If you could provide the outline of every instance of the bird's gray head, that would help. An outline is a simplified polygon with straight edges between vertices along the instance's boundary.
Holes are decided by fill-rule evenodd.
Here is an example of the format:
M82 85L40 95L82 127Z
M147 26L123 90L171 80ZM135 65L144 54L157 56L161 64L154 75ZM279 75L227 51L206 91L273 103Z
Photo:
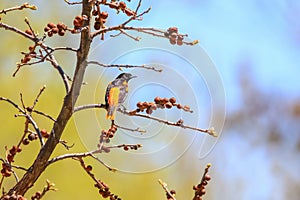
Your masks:
M138 76L135 76L129 73L122 73L115 79L123 79L128 81L133 78L136 78Z

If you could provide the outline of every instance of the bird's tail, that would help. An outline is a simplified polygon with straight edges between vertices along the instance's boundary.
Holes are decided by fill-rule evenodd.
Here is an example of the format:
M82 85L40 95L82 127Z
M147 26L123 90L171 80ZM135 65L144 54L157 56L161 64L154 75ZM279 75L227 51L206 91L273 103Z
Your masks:
M116 111L116 107L114 106L109 106L107 109L107 113L106 117L107 119L114 120Z

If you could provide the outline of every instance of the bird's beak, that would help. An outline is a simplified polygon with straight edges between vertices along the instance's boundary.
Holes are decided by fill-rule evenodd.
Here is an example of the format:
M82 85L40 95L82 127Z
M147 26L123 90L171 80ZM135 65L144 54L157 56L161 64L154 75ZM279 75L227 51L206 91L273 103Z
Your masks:
M130 79L137 78L137 76L131 76Z

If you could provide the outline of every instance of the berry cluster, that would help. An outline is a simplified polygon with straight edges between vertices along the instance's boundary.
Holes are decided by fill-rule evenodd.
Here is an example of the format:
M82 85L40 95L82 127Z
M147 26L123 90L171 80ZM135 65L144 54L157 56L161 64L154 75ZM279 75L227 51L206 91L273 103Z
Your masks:
M38 139L38 135L36 133L32 132L29 134L28 134L27 138L24 138L22 142L24 146L25 145L27 145L31 142L29 141L33 141L37 139ZM40 131L42 136L47 139L49 136L50 134L46 131L48 130L43 129Z
M109 4L108 2L106 3L110 8L115 9L119 12L119 10L120 10L128 16L134 16L137 14L134 11L127 7L126 3L122 1L120 2L115 1L111 1Z
M12 173L11 164L13 161L14 163L14 158L16 154L22 151L22 149L18 146L14 145L10 150L9 148L6 158L7 162L4 162L3 161L2 166L1 172L2 176L6 177L10 177Z
M26 63L30 62L31 59L36 57L35 47L37 46L33 45L30 45L28 49L29 49L29 53L24 53L23 52L24 56L21 60L22 65L23 64L27 64ZM25 31L30 31L32 34L31 30L27 30Z
M42 192L38 191L31 197L31 200L36 200L41 199L42 195Z
M105 138L110 139L108 138L113 138L117 130L117 126L113 124L112 124L110 128L107 130L103 130L102 133L103 134Z
M94 29L97 30L101 30L99 29L104 28L104 24L105 24L108 17L108 13L106 12L100 12L100 10L94 10L92 14L94 15L92 16L98 16L95 18Z
M211 165L209 164L208 164L203 175L201 182L197 185L195 185L193 186L193 190L195 190L195 194L193 200L202 200L202 196L205 195L206 191L205 187L209 183L207 182L211 180L211 176L207 174L208 172L208 170Z
M142 145L140 144L129 145L123 144L125 145L122 145L124 150L127 151L130 149L133 150L139 150L137 149L142 147Z
M165 37L169 38L170 43L173 45L177 44L178 45L180 46L183 45L184 36L187 36L185 35L179 34L178 32L178 28L176 27L170 27L164 35L165 35Z
M3 196L3 200L28 200L26 198L20 195L13 194L11 195L5 195Z
M80 29L84 26L84 22L87 18L87 16L83 15L84 16L78 15L77 15L73 21L74 30L76 30Z
M64 36L66 31L68 28L65 24L61 23L55 24L51 22L50 23L49 22L45 28L44 27L44 32L47 33L48 36L51 37L55 34L58 34L60 36Z
M186 105L184 106L178 103L176 103L176 98L172 97L168 99L168 98L155 97L154 102L138 102L137 105L137 110L136 108L135 112L142 112L146 110L147 115L148 114L152 114L152 112L158 108L163 109L165 108L170 109L173 107L177 107L178 109L182 109L187 112L192 112L192 111L189 106Z
M100 180L97 180L94 186L99 190L99 194L104 198L110 198L110 200L121 200L121 198L111 192L109 186L104 182ZM90 176L94 177L94 174L91 173L92 169L92 167L91 165L85 166L85 165L83 162L82 165L83 165L85 170Z

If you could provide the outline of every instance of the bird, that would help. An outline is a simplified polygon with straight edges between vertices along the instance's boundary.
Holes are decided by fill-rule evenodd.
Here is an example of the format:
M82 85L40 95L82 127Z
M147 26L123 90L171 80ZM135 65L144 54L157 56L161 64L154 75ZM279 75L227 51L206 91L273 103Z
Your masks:
M125 100L127 96L128 92L128 81L132 79L138 77L128 73L120 73L113 81L109 83L106 90L105 99L107 113L106 118L112 120L113 122L115 118L115 114L118 108Z

